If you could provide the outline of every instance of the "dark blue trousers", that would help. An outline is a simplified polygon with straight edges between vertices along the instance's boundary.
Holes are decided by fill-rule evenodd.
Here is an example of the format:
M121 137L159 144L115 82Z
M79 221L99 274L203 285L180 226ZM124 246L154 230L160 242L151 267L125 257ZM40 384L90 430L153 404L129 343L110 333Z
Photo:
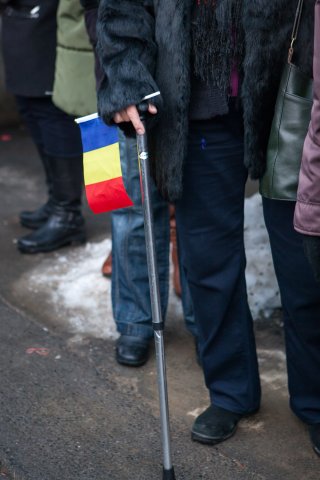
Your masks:
M213 404L238 413L249 413L260 407L260 386L252 318L248 307L245 276L246 262L243 235L244 205L244 194L247 172L243 164L243 149L242 120L239 114L234 113L210 121L192 122L190 128L188 153L185 164L183 196L177 204L176 215L183 266L189 283L199 333L200 347L206 384Z
M264 214L270 240L275 270L280 290L283 310L289 389L291 407L298 417L309 424L320 423L320 286L316 282L303 251L302 238L293 228L294 202L289 202L263 199Z

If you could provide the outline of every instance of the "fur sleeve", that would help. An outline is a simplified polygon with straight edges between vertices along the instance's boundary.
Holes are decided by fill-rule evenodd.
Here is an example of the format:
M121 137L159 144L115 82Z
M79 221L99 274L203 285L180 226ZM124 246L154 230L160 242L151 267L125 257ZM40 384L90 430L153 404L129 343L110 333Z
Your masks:
M98 43L98 51L105 76L98 93L98 106L100 115L106 123L111 123L115 113L130 105L139 103L143 97L158 90L157 86L153 78L157 50L154 38L154 27L153 4L152 0L102 0L100 4L97 27Z

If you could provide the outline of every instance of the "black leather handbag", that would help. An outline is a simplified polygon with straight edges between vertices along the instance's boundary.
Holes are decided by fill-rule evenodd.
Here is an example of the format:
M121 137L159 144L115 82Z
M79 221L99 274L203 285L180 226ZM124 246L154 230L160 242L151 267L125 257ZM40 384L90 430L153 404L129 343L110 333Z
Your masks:
M297 37L300 24L303 5L303 0L299 0L295 18L288 58L288 62L283 71L278 93L272 125L267 149L266 162L266 171L260 182L260 192L262 196L272 199L296 201L296 197L303 146L310 122L313 99L313 81L297 67L291 63L294 43Z

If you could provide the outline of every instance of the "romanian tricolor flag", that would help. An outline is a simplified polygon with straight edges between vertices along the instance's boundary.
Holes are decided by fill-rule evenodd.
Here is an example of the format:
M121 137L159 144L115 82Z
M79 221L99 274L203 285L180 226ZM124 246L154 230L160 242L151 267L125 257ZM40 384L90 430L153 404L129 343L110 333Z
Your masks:
M126 191L123 183L120 158L118 131L116 127L110 127L105 124L96 113L76 120L80 127L82 140L83 150L84 179L86 194L89 206L94 213L101 213L121 208L132 206L133 204Z

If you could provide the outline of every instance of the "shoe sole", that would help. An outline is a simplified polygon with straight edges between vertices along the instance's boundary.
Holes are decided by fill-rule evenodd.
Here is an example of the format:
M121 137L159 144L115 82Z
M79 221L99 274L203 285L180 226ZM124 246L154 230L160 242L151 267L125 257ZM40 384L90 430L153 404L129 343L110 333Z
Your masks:
M211 437L197 433L193 431L191 431L191 439L198 442L209 445L215 445L224 441L228 439L233 436L237 429L236 425L235 428L227 435L226 436L217 438Z
M123 360L117 356L116 355L116 360L120 365L134 367L138 367L142 366L146 363L148 359L139 362L133 361L131 361Z
M58 243L49 247L44 246L42 247L37 247L31 248L33 247L24 248L23 246L19 246L19 243L18 245L18 249L21 253L25 254L46 253L57 250L65 246L70 245L84 244L86 241L86 237L82 235L78 235L80 236L71 237L67 239L62 243Z

